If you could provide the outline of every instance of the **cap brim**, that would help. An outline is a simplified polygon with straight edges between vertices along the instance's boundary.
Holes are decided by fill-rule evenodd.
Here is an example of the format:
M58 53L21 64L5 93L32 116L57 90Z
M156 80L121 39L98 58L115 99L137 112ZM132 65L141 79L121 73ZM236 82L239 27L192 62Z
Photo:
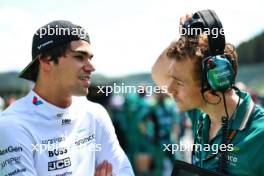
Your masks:
M36 66L37 61L38 57L37 57L31 61L24 69L20 72L19 77L22 78L35 82L37 75L35 74L38 74L33 72L33 71Z
M152 68L152 72L151 75L153 80L157 85L161 87L164 86L169 86L170 77L169 72L169 68L171 64L172 60L168 58L167 53L167 51L169 47L167 47L161 54L158 58L154 64Z

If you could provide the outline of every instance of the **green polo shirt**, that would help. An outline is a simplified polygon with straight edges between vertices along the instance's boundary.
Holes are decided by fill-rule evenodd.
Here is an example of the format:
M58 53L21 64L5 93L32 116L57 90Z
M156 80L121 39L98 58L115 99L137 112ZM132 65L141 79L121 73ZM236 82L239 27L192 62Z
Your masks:
M227 170L229 175L250 176L257 176L264 175L264 110L259 106L254 104L249 94L245 92L241 92L240 97L242 102L240 104L236 112L233 116L229 121L229 127L230 131L237 130L237 133L230 143L232 145L226 148L227 152ZM195 165L202 167L207 169L216 171L218 167L218 162L220 154L212 155L218 152L217 147L219 147L221 143L222 135L222 128L218 131L215 137L209 141L210 120L208 116L204 113L198 110L192 110L187 113L191 119L193 124L194 135L194 139L196 135L196 144L203 146L202 150L198 148L194 153L194 157ZM200 132L197 136L197 131L199 127L199 120L200 116L203 120L203 126Z

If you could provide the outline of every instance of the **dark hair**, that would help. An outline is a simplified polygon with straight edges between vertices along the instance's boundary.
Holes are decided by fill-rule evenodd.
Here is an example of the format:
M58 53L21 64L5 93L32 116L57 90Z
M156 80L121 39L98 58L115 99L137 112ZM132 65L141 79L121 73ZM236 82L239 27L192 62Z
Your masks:
M62 56L65 56L67 51L71 47L70 42L63 44L53 48L45 51L46 52L41 53L39 58L32 64L34 64L33 68L31 72L33 81L36 82L36 81L38 77L39 71L39 59L41 59L47 59L45 58L50 57L50 60L54 61L55 64L58 64L58 58Z
M171 43L171 44L167 52L167 56L170 58L178 60L176 61L181 61L187 58L188 58L194 61L195 67L194 72L193 70L194 80L195 80L201 81L201 68L202 60L210 55L210 53L208 45L208 39L206 35L202 34L203 35L189 37L187 36L182 36L176 41ZM225 47L224 53L233 61L234 64L235 78L237 74L238 62L238 56L235 47L231 44L227 43Z

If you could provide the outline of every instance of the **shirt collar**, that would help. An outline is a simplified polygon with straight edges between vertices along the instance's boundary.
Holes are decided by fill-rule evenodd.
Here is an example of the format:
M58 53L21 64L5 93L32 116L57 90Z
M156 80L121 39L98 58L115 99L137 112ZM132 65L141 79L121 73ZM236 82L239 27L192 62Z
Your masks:
M36 113L48 119L55 118L65 118L67 115L68 117L69 111L71 106L70 106L66 108L61 108L54 105L48 102L42 98L35 92L32 90L31 90L26 97L27 103L30 104L32 110Z
M240 91L242 92L238 92L238 94L243 101L242 102L238 107L232 118L231 127L231 129L236 130L240 130L240 131L246 128L246 126L250 118L250 116L254 108L254 103L251 98L249 93Z

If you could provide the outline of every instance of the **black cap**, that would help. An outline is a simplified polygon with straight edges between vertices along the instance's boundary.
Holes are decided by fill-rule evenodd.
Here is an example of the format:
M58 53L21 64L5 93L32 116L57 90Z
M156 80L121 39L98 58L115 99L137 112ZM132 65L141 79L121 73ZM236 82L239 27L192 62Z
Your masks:
M84 40L90 43L90 41L88 33L81 27L77 25L76 25L69 21L57 20L58 21L53 21L45 25L37 30L33 37L32 48L32 60L23 70L20 74L19 77L29 80L36 82L35 81L36 77L35 73L32 72L36 66L36 61L41 53L48 50L71 41L78 40Z

